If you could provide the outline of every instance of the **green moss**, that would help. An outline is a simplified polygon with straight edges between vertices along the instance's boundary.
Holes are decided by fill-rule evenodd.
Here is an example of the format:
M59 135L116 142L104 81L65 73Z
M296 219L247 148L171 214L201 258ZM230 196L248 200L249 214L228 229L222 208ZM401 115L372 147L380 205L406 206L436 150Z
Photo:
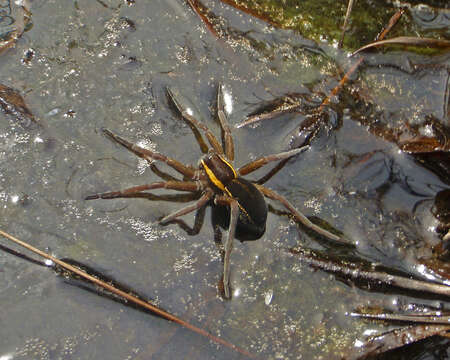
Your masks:
M324 41L330 43L337 43L340 39L346 11L347 3L328 0L309 1L293 0L231 0L237 5L275 25L285 29L291 29L299 32L303 37L317 41ZM344 43L345 48L354 50L368 43L373 42L377 35L388 23L390 18L399 9L389 5L384 1L357 1L353 7ZM439 38L442 34L438 31L433 31L417 29L417 25L411 21L406 13L390 33L390 37L402 35L407 36L416 36L418 35Z

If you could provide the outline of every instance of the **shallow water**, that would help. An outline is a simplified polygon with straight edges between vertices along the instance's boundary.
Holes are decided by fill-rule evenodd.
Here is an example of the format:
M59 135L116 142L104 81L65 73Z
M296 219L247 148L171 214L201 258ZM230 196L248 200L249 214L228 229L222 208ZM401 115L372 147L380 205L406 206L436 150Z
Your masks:
M232 254L232 301L223 301L216 290L223 268L214 239L208 210L202 231L192 238L175 225L163 227L156 222L181 204L133 199L83 201L91 193L120 189L157 180L146 164L102 135L100 129L107 128L134 142L194 165L201 154L189 127L169 110L164 87L176 88L196 105L205 123L218 134L218 127L213 118L217 83L224 83L232 93L233 109L228 120L235 126L262 102L292 92L327 94L337 84L336 65L346 62L345 54L325 44L317 45L288 30L277 30L256 19L213 1L206 3L228 24L227 32L242 35L238 40L217 41L192 12L181 0L139 2L129 7L124 1L57 1L33 1L33 28L24 34L15 48L0 57L0 83L20 90L40 125L17 123L14 118L0 114L0 228L58 257L68 257L85 263L156 300L163 308L263 358L280 359L340 358L368 328L384 332L389 326L350 318L344 314L366 304L395 308L417 301L445 308L449 305L441 300L414 299L406 295L373 293L357 289L321 271L314 271L287 251L297 244L334 253L344 251L310 237L287 218L270 212L265 236L256 242L236 243ZM342 99L335 118L310 149L293 160L266 185L285 196L307 215L317 216L343 232L355 245L359 257L413 273L418 259L430 257L432 247L441 241L433 230L438 222L431 213L434 195L449 185L399 150L397 145L369 131L350 102ZM0 251L0 359L179 359L186 358L233 359L241 356L167 321L138 312L70 285L47 270ZM441 119L448 115L448 72L426 67L418 73L403 70L412 63L449 65L448 55L432 56L403 53L371 55L367 68L361 74L361 84L376 105L366 113L395 128L404 120L419 123L430 113ZM304 115L291 114L247 128L233 129L237 166L262 155L284 151L295 141L297 128ZM29 63L21 61L29 48L35 55ZM255 38L265 44L265 50L255 46ZM386 62L395 64L387 69L377 66ZM430 87L440 96L428 97ZM186 216L186 221L191 224L194 216Z

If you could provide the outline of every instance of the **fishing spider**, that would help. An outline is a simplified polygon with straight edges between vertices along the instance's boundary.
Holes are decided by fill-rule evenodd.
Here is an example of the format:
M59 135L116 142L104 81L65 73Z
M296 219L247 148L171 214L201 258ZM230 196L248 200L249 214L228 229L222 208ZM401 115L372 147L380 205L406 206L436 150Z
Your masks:
M222 145L207 126L193 117L191 109L182 105L179 96L172 90L168 88L167 93L169 99L180 114L188 123L196 135L197 140L204 155L200 159L197 168L185 165L176 160L157 152L146 149L131 143L108 130L104 128L103 133L111 139L152 164L155 161L162 161L182 175L183 179L179 180L152 167L155 173L165 181L160 181L116 191L96 194L88 196L85 200L100 199L129 198L151 198L153 194L145 191L157 189L168 189L192 193L196 195L195 202L166 216L159 221L161 225L173 222L183 223L179 217L195 211L204 213L204 208L211 204L213 216L213 223L215 230L221 228L229 230L224 247L223 289L225 298L230 298L230 255L232 250L234 237L241 241L259 239L265 232L267 213L267 206L264 197L279 201L298 222L324 236L337 241L339 237L312 223L291 204L287 199L266 187L247 180L242 177L271 162L287 159L300 153L305 147L262 157L236 169L232 165L234 158L234 147L230 128L227 121L224 104L224 91L223 86L219 85L217 93L217 112L222 134ZM204 133L211 147L207 150L204 142L198 129ZM193 233L199 233L201 226L201 221L199 225L194 225Z

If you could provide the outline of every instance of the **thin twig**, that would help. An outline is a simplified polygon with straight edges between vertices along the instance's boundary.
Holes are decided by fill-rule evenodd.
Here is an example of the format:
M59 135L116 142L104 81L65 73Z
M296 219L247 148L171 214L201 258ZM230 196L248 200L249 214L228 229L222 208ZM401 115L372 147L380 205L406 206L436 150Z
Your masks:
M348 23L352 9L354 2L354 0L349 0L347 9L346 13L343 27L342 31L341 38L338 44L338 48L342 48L343 43L344 39L344 36L346 32Z
M380 32L375 39L375 41L383 40L388 33L399 20L404 13L404 9L400 9L391 17L385 29Z
M364 57L360 57L351 67L345 74L341 79L338 84L330 93L327 97L322 103L319 108L319 111L323 111L324 108L331 102L331 98L337 95L351 76L358 68L360 64L364 61Z
M116 288L115 287L92 276L83 271L40 250L25 242L20 240L9 234L1 230L0 231L0 235L38 255L51 261L65 269L76 274L85 279L119 296L156 314L159 316L176 323L194 332L203 336L216 343L232 349L250 358L254 358L256 357L245 350L218 337L211 334L205 330L197 327L151 304L125 292Z

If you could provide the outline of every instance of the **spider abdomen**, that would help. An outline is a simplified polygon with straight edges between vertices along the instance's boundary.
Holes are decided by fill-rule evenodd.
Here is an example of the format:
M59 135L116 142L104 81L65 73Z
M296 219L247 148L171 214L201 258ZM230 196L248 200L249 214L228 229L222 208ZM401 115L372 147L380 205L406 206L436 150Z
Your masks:
M238 201L240 210L235 235L237 239L242 241L257 240L264 234L266 226L267 214L267 205L261 192L256 188L254 184L243 178L238 177L229 181L226 188L233 198ZM230 221L230 210L228 206L214 205L212 210L213 224L218 225L224 229L228 229Z

